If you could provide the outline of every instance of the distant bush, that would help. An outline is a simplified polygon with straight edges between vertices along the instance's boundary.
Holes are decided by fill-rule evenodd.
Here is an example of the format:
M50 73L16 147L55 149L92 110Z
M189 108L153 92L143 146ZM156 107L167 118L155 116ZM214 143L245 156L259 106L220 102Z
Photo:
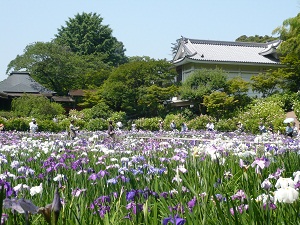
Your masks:
M285 125L284 126L283 121L285 118L285 113L282 107L282 103L279 101L275 101L271 98L266 98L268 99L258 99L254 101L253 102L248 108L248 109L243 112L240 112L236 119L240 121L244 124L245 130L250 132L256 134L259 132L258 127L261 122L267 127L269 124L273 124L274 130L278 130L283 133Z
M217 123L216 121L215 128L216 130L225 132L229 132L237 130L237 123L236 119L235 119L229 118L231 119L220 119Z
M199 116L189 121L188 122L187 124L189 129L196 130L201 130L206 129L206 126L209 121L214 123L214 125L216 121L213 117L206 115L203 115Z
M110 120L114 122L115 123L120 121L120 123L121 121L124 127L126 127L127 126L126 113L121 111L119 112L113 112L107 120L110 121Z
M55 132L59 132L65 130L64 127L60 126L60 124L58 123L56 123L52 120L41 120L43 121L39 121L38 126L38 131L44 131Z
M105 119L109 118L112 114L113 113L111 109L110 109L108 105L103 102L100 103L96 105L91 108L91 112L92 118L101 118Z
M26 118L14 118L10 119L6 121L5 122L5 129L9 131L14 131L12 130L21 131L29 131L29 120Z
M12 110L17 116L26 117L33 117L43 119L51 119L55 116L57 115L64 114L65 112L64 108L59 104L54 102L50 102L50 100L45 97L39 96L28 95L24 95L24 96L17 98L13 99L12 104Z
M155 131L159 130L159 120L162 118L158 117L154 117L152 118L142 118L135 120L136 128L139 130L146 130Z
M15 116L13 112L9 111L0 111L0 118L9 119L13 118Z
M90 120L86 123L84 128L90 131L105 130L106 130L108 126L108 122L105 120L101 118L95 118Z

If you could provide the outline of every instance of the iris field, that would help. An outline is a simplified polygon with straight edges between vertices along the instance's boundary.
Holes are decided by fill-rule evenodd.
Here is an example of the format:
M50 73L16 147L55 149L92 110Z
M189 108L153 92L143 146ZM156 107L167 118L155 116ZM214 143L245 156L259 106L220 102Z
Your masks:
M109 225L128 224L142 224L146 225L159 224L248 224L300 224L300 201L299 197L300 175L300 143L298 138L291 139L281 135L273 134L258 135L201 131L177 132L118 131L113 141L105 132L88 132L80 131L76 140L70 140L65 132L55 133L0 132L0 206L1 224L66 224L70 225L97 224Z

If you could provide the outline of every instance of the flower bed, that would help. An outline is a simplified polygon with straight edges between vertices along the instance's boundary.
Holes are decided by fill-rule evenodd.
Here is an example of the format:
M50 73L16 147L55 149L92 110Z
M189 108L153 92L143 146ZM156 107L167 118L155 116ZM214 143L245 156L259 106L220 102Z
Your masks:
M300 183L300 147L298 139L288 139L283 136L270 134L258 136L248 134L224 133L200 131L182 133L168 132L132 132L125 131L116 133L115 140L108 137L105 132L80 132L76 140L69 140L66 133L39 133L33 134L18 132L0 132L0 172L2 223L9 224L84 224L249 224L295 224L299 219L299 208L300 204L298 191Z

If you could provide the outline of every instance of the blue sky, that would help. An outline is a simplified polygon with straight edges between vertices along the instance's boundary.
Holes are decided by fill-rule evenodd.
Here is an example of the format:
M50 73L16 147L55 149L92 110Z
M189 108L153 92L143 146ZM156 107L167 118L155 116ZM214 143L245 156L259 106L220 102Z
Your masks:
M0 81L7 79L6 71L8 63L15 58L18 54L22 54L26 46L37 41L47 42L52 40L60 27L65 25L69 18L73 18L78 13L98 13L103 19L103 25L108 25L113 31L113 35L124 44L127 56L149 56L156 59L172 59L171 52L172 43L182 36L195 39L233 41L241 35L271 35L273 30L282 24L284 20L296 16L300 10L300 0L180 0L0 0Z

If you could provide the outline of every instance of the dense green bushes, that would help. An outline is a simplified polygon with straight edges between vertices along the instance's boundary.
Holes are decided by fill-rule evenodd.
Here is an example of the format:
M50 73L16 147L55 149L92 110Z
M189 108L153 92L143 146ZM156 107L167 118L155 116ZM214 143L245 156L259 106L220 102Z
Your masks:
M12 104L12 110L16 116L25 117L31 117L43 119L52 119L54 116L64 114L65 112L64 108L59 104L54 102L50 102L46 97L29 95L24 95L24 96L17 98L13 99Z
M300 116L300 102L298 94L293 95L285 94L277 94L263 99L253 99L251 104L237 112L235 116L231 118L222 118L218 120L209 114L197 116L192 114L190 108L186 108L178 111L177 114L169 114L164 118L159 117L147 118L141 118L134 120L128 120L127 116L125 112L112 112L104 103L100 103L92 108L79 111L75 110L71 110L67 116L63 114L56 114L57 121L55 123L52 119L53 111L47 115L41 104L45 103L45 99L39 99L33 105L33 98L27 96L25 99L30 106L37 108L33 109L22 103L23 109L19 106L15 106L18 102L15 101L14 112L0 112L0 123L4 124L7 130L12 130L25 131L29 130L29 123L33 115L37 120L39 131L44 131L55 132L67 130L70 124L71 119L75 119L75 125L80 127L80 129L89 131L106 130L110 119L114 124L121 120L124 129L130 129L133 122L138 130L144 130L159 131L159 120L163 120L164 124L164 130L169 132L171 120L175 122L179 131L181 129L181 125L184 121L190 130L197 130L206 129L206 125L209 121L214 123L216 131L235 131L237 128L237 121L243 123L245 132L258 133L258 127L261 122L267 127L272 124L275 131L284 132L285 126L283 122L287 110L293 109L298 117ZM48 106L55 106L51 109L56 109L57 105L46 101ZM54 112L62 112L59 109Z

